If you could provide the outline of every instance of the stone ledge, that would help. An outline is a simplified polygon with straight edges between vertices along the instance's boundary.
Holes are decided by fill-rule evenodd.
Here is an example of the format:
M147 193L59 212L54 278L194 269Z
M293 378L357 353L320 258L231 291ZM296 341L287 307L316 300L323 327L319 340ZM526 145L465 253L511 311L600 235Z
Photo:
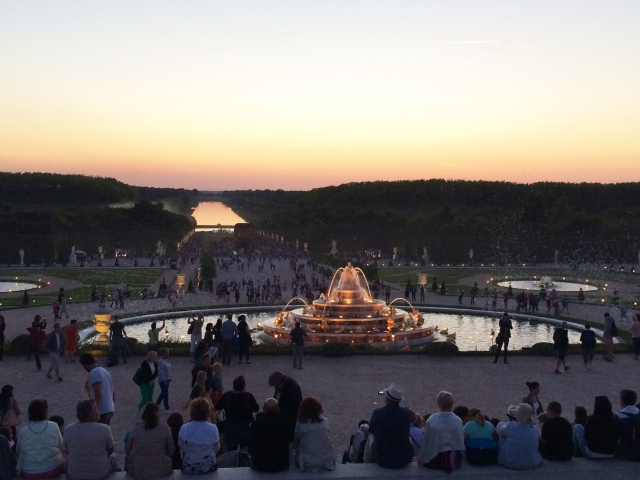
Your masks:
M509 478L517 479L526 478L557 480L586 480L590 479L625 480L636 478L639 464L621 460L589 460L582 458L576 458L569 462L545 462L538 468L526 471L512 470L496 465L483 467L475 467L465 463L450 476L459 477L471 477L475 480L491 480ZM399 479L409 478L445 476L444 472L427 469L413 463L406 468L398 470L385 469L373 464L356 464L336 465L335 470L316 473L301 472L294 468L287 471L274 474L257 472L247 468L220 469L213 474L197 476L184 475L179 471L174 471L173 475L165 477L161 480L202 480L219 478L223 480L262 480L276 478L286 480L330 479L335 480L360 480L380 478ZM111 475L108 480L132 480L127 474L123 472ZM66 475L60 479L67 480Z

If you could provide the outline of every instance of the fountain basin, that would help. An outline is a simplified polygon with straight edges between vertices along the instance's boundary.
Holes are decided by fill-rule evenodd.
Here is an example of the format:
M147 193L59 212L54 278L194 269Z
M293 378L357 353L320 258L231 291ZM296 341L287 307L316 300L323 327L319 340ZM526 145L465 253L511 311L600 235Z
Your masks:
M0 293L6 293L21 292L21 291L37 289L39 286L37 283L20 281L0 281Z
M581 289L585 292L596 291L599 289L593 285L570 282L558 281L560 282L551 282L547 284L544 284L545 291L550 292L553 288L558 292L577 292ZM511 285L512 289L523 290L539 291L542 287L539 280L516 280L512 281L506 281L498 282L496 285L507 288Z

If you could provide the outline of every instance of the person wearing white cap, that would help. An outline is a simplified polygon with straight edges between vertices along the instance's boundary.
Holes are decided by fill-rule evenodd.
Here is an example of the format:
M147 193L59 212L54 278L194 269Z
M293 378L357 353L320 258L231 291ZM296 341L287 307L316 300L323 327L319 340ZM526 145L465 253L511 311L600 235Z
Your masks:
M410 442L411 410L399 406L402 399L402 388L392 383L383 393L385 397L385 406L377 409L372 414L369 431L373 438L371 449L374 462L383 467L396 469L406 467L412 460L415 452Z
M539 452L539 430L534 420L532 407L527 403L520 404L515 412L515 422L509 422L502 431L500 443L498 463L508 468L520 470L532 469L538 466L542 463L542 457Z

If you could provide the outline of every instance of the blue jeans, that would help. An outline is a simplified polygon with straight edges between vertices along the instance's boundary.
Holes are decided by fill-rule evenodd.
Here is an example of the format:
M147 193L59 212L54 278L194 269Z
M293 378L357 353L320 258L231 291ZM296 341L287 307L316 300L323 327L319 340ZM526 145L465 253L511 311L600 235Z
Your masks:
M36 364L39 371L41 368L41 358L40 360L41 347L33 346L32 344L32 347L31 352L36 362Z
M162 401L166 410L170 410L169 403L169 393L168 395L170 381L172 380L168 380L163 382L159 382L159 387L160 385L161 392L156 402L159 407Z

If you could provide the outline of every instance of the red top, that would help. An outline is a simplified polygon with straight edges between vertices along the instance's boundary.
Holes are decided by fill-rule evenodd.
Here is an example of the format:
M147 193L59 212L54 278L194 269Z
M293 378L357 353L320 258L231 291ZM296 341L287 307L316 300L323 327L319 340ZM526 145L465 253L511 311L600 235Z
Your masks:
M41 347L44 342L45 338L46 340L46 335L44 331L39 328L29 328L32 344L35 347Z
M74 345L76 344L78 331L75 325L70 325L65 328L66 335L66 344L67 346Z

